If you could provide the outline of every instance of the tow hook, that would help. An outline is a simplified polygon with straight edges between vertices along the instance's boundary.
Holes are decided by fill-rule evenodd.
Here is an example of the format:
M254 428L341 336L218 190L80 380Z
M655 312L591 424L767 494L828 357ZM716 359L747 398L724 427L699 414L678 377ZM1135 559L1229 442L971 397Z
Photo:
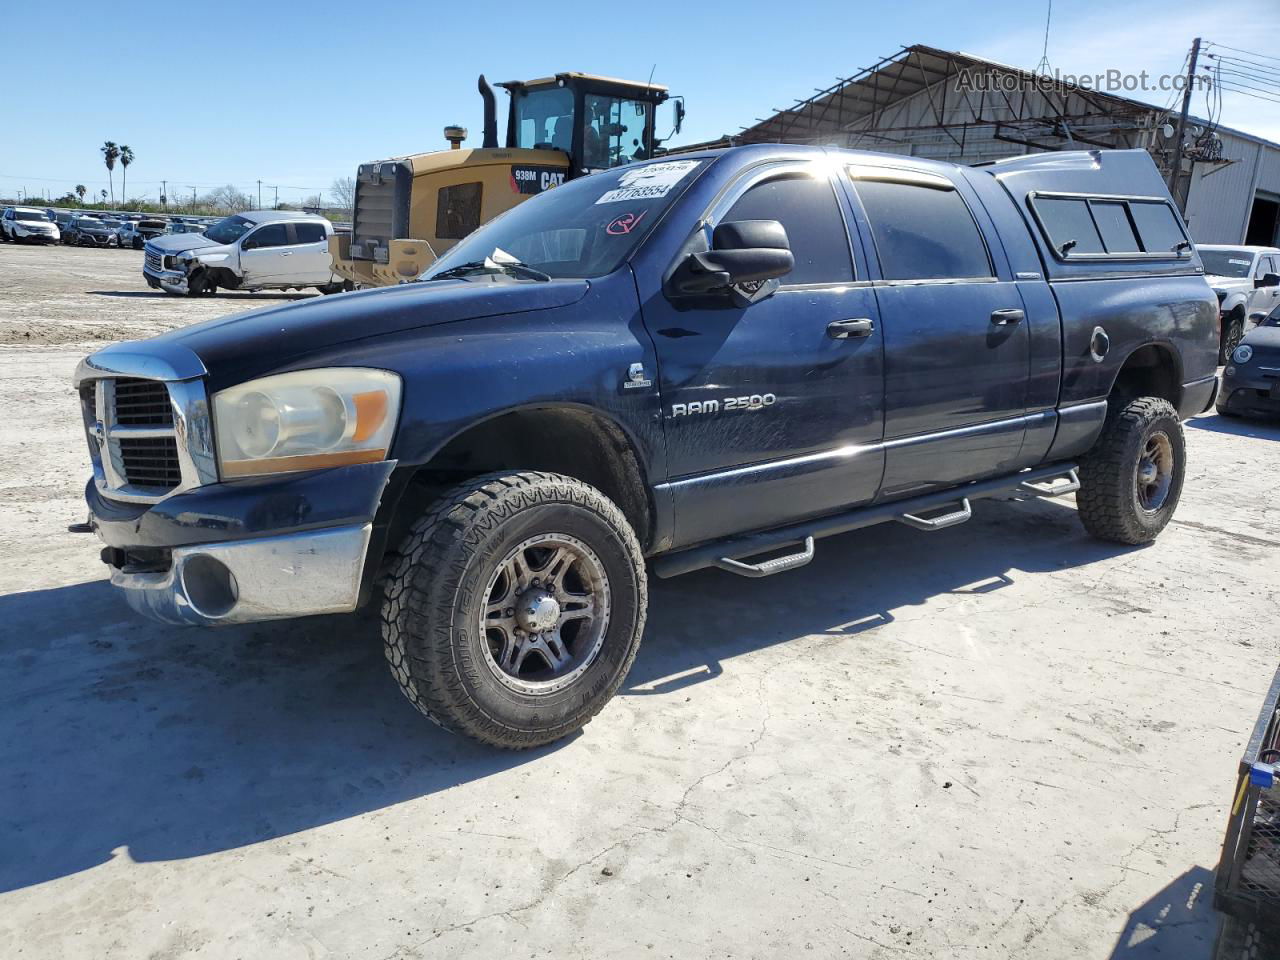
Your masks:
M95 528L91 520L86 522L74 523L67 526L68 533L83 534L89 534L93 533Z

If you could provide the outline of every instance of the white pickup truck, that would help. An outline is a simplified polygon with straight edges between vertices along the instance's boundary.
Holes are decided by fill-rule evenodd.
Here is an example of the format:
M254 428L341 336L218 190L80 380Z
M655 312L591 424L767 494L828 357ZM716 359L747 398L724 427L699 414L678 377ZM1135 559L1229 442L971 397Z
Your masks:
M212 295L220 288L236 290L295 289L314 287L327 294L345 289L342 278L333 273L327 240L334 231L331 222L320 216L293 211L249 211L224 218L201 233L175 234L153 238L145 244L143 274L149 286L177 295Z

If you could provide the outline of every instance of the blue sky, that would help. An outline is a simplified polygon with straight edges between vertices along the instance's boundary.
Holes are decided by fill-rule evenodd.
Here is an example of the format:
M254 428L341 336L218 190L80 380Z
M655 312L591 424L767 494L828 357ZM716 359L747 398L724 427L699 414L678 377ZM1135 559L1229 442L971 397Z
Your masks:
M558 2L512 4L207 2L71 2L10 4L4 33L39 70L9 73L0 97L0 195L25 189L60 194L78 183L104 189L108 180L97 149L106 138L131 145L138 158L129 171L129 194L156 197L165 178L172 197L230 182L253 195L257 180L281 186L282 201L321 191L364 161L441 148L443 126L460 122L479 143L481 106L474 84L481 71L491 80L526 79L566 69L644 80L650 75L687 99L686 143L734 131L913 42L961 50L1030 69L1041 58L1045 0L988 0L984 2L699 3L652 0L638 4ZM1114 68L1176 74L1194 36L1274 55L1280 12L1274 0L1237 0L1233 3L1055 0L1048 53L1052 65L1065 72L1091 72ZM1280 140L1280 104L1229 96L1224 103L1223 124Z

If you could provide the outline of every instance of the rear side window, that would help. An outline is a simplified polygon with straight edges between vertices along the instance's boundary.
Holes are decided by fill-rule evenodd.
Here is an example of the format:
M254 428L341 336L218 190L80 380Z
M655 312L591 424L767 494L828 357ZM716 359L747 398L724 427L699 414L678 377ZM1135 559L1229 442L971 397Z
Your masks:
M436 236L441 239L462 239L478 228L481 220L482 183L474 182L439 188L437 202Z
M325 240L325 233L323 225L318 223L297 223L294 226L297 243L301 244L308 243L321 242Z
M795 285L852 282L853 272L848 236L830 181L825 177L815 178L801 175L768 180L751 187L737 200L723 217L722 222L745 220L777 220L785 227L795 262L794 270L781 280L784 284Z
M1091 201L1089 205L1108 253L1134 253L1142 250L1124 202L1112 201Z
M1062 255L1101 254L1106 252L1100 234L1089 210L1087 199L1037 198L1035 208L1054 248Z
M869 221L884 280L905 280L986 278L994 275L984 240L963 198L939 178L939 185L863 179L855 179L855 186Z
M1132 201L1129 206L1145 251L1156 253L1174 253L1179 245L1187 241L1187 237L1182 228L1177 215L1167 203Z
M1188 242L1179 217L1170 204L1162 200L1138 198L1059 196L1032 193L1028 199L1043 233L1058 256L1066 260L1075 257L1175 257L1185 255Z

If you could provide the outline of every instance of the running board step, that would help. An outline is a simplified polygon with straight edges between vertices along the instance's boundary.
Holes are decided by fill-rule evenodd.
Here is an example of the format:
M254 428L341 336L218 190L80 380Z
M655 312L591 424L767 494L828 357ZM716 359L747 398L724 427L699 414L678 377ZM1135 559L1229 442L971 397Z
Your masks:
M928 531L937 531L961 524L969 520L973 516L970 501L966 498L962 498L958 501L959 509L943 514L930 517L925 517L910 513L904 513L895 518L900 522L917 529Z
M812 560L815 554L815 542L813 536L807 536L802 549L796 553L776 558L756 564L747 563L728 557L721 557L713 564L720 569L741 576L753 578L765 577L793 570L806 565Z
M1052 478L1051 482L1039 481L1024 481L1018 486L1019 491L1042 497L1058 497L1078 491L1081 486L1077 470L1073 467L1064 475L1056 478Z

